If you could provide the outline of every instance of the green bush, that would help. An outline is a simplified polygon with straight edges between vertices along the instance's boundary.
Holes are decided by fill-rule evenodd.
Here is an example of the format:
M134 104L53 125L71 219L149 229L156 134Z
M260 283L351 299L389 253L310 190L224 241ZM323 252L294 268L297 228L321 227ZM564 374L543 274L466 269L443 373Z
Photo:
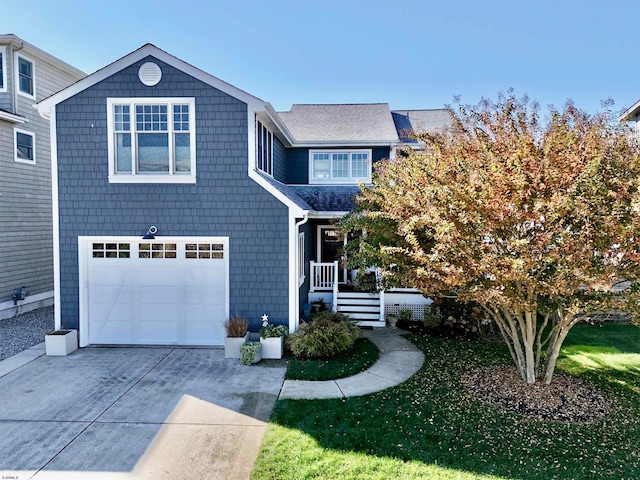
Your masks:
M441 322L441 317L440 317L436 307L432 306L433 305L429 305L424 307L424 311L422 323L424 327L428 329L435 328L439 326Z
M412 321L413 315L413 313L411 309L401 309L398 313L398 320L404 322L408 322Z
M289 334L289 330L287 326L283 325L277 325L269 324L266 326L260 328L259 333L262 338L273 338L277 337L286 336Z
M306 359L315 358L330 358L351 348L356 340L360 335L360 331L354 321L347 316L339 313L323 312L316 315L311 323L303 323L296 332L287 337L287 344L296 358Z

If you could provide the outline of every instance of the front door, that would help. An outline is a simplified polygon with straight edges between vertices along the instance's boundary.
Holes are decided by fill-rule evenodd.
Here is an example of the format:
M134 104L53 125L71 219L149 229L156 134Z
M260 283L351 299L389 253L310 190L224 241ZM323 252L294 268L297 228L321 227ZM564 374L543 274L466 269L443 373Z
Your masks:
M319 240L318 245L318 258L320 263L331 263L335 261L339 261L338 279L339 283L345 283L346 274L346 270L343 266L342 258L344 251L345 240L343 232L339 229L332 226L318 226L318 236Z

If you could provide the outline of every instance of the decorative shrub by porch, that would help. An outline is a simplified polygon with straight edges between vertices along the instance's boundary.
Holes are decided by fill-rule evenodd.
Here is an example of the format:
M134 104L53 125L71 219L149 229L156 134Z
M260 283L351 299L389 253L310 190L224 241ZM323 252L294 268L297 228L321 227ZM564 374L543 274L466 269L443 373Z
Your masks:
M268 325L260 328L259 333L262 338L273 338L285 336L289 335L289 330L287 326L283 325L278 325L268 324Z
M288 337L288 344L295 358L330 358L351 348L356 340L360 335L360 331L355 322L344 314L329 312L322 312L315 316L312 322L301 324L299 329Z

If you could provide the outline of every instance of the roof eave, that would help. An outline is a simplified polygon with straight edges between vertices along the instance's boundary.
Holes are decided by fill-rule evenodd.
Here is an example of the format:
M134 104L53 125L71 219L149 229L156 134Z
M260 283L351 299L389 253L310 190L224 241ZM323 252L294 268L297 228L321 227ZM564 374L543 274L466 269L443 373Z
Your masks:
M327 140L305 141L298 141L292 146L299 147L306 147L310 148L317 147L347 147L362 146L360 147L369 146L387 146L391 147L400 143L399 139L393 139L391 140Z
M50 111L51 107L81 92L129 66L147 57L152 56L221 91L248 104L255 111L265 110L266 102L194 66L151 44L146 44L136 50L126 55L59 92L41 101L37 105L38 111L42 114Z
M635 104L625 111L618 117L618 121L620 122L631 121L640 111L640 100L635 103Z
M87 74L73 66L54 56L13 34L4 34L0 36L0 43L11 43L12 45L20 48L27 47L29 53L34 55L75 76L80 77L85 77Z
M27 118L4 111L0 111L0 120L5 120L14 123L18 124L22 124L26 122Z

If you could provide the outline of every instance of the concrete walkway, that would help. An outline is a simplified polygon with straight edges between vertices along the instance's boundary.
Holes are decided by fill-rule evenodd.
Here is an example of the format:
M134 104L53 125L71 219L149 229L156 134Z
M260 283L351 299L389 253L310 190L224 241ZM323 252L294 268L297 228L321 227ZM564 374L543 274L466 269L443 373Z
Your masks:
M366 371L353 376L336 380L324 381L313 381L285 380L279 399L317 399L340 398L366 395L393 387L405 381L415 374L421 367L424 361L424 356L414 344L401 337L406 331L395 329L383 328L374 330L362 330L362 336L372 341L380 351L380 356L378 361Z

